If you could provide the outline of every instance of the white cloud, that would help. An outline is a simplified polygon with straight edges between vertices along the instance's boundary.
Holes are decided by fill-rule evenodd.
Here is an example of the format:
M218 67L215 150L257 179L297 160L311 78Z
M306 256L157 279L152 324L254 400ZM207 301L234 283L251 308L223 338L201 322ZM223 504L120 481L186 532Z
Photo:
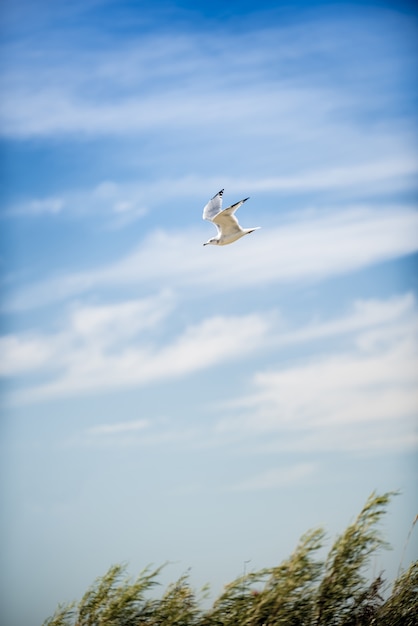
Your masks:
M243 121L258 119L258 124L265 124L266 117L283 132L290 132L282 120L293 110L301 112L301 103L309 100L311 105L304 116L322 118L332 109L332 99L319 90L291 86L277 81L257 80L258 89L248 90L248 68L244 72L245 64L237 67L230 49L218 50L215 63L211 61L200 40L185 34L183 39L168 37L146 42L130 50L124 49L125 59L120 54L110 59L108 54L101 52L96 56L86 55L78 60L77 69L71 64L55 67L50 65L46 68L41 64L36 67L23 65L5 74L4 81L8 96L3 102L3 116L2 132L8 135L27 136L69 133L102 134L116 134L137 133L152 129L168 130L201 125L203 120L210 126L228 123L242 127ZM257 56L258 64L262 65L265 55L261 48ZM218 70L218 63L224 61L222 76ZM214 92L221 95L222 107L219 98L209 97ZM166 53L149 53L157 47ZM131 58L133 63L126 64L126 57Z
M213 436L207 433L206 440L213 443L220 437L229 441L251 439L255 447L311 449L352 448L357 449L415 445L408 426L418 413L417 377L418 365L418 317L416 301L411 293L385 300L357 301L346 315L293 328L289 321L260 314L210 317L178 332L177 337L161 342L165 320L173 307L173 300L166 293L153 298L110 305L76 307L70 316L68 328L52 336L9 336L3 339L4 350L3 375L27 374L31 371L42 374L44 382L35 386L24 379L25 387L19 392L19 400L26 402L57 396L138 386L190 374L263 349L279 356L296 344L306 346L307 356L295 364L258 372L253 375L252 391L215 409L225 416L217 422ZM147 421L98 426L90 435L110 433L124 435L127 430L145 429ZM332 345L322 344L313 358L309 342L333 338ZM156 433L146 433L152 439Z
M0 351L1 355L0 366L0 376L11 376L20 374L23 372L33 370L46 365L53 354L53 350L50 345L41 338L33 335L22 337L14 335L5 335L0 338Z
M135 433L139 431L143 431L148 429L150 425L149 421L145 419L141 419L139 420L134 420L109 424L102 424L89 428L87 432L88 435L110 436Z
M169 204L175 208L180 199L189 198L190 207L196 201L196 197L201 197L203 204L202 190L207 189L209 194L218 189L220 177L195 175L170 179L161 179L150 181L117 183L111 180L104 180L90 189L84 189L62 193L60 197L38 198L30 199L8 207L3 212L3 217L21 217L41 215L55 215L65 211L73 217L85 218L87 214L96 214L101 223L111 228L122 228L137 220L142 218L158 205ZM309 192L340 192L344 197L345 204L348 198L361 195L363 197L416 189L416 176L418 172L418 157L405 151L403 155L396 158L366 159L361 163L342 163L337 167L330 166L319 168L309 167L295 175L284 175L265 177L246 176L242 177L222 176L222 183L229 199L236 194L256 194L252 201L258 200L264 211L265 194L270 193L300 196ZM200 218L200 210L196 209L196 218Z
M256 373L253 378L253 391L223 407L225 417L218 422L216 430L226 436L249 437L257 439L263 449L354 449L358 450L416 445L417 441L412 432L412 425L418 414L417 374L418 370L418 315L416 303L408 296L381 303L381 311L378 302L362 303L356 306L357 313L340 320L331 320L327 328L324 323L293 334L283 342L297 342L349 332L352 336L350 346L338 349L336 344L296 364ZM267 434L271 441L261 443Z
M36 54L19 56L20 47L8 49L9 69L3 79L8 97L3 104L3 133L22 136L71 132L88 134L130 133L156 128L165 130L187 126L228 124L248 133L255 124L267 132L296 133L305 134L329 121L335 122L339 112L351 109L359 102L370 101L370 90L381 103L391 92L382 88L399 69L402 52L392 53L391 64L387 63L386 39L399 39L397 33L408 33L413 37L411 22L395 13L374 13L372 35L364 15L350 20L351 32L349 38L347 18L323 20L299 20L298 24L275 27L253 25L231 31L222 21L217 31L188 31L145 34L138 38L127 38L105 48L98 42L92 47L65 56L65 39L60 42L60 54L52 55L50 45L41 38L36 47ZM311 58L328 60L331 78L344 71L344 80L338 81L338 88L329 89L329 79L311 63ZM375 89L362 91L352 69L360 64L362 84ZM348 60L345 52L349 46L351 53ZM386 71L375 71L382 64Z
M329 426L374 420L395 419L406 416L412 417L416 414L418 405L418 393L416 388L418 365L417 349L409 349L408 345L397 345L389 349L375 352L371 355L352 354L322 357L306 365L283 370L261 373L256 376L254 381L258 392L255 396L246 398L246 405L256 407L257 417L250 418L249 424L257 429L281 428L284 424L288 428L296 429L308 427Z
M234 359L259 347L267 332L268 323L262 316L250 315L239 317L220 317L208 319L185 331L177 339L160 349L146 340L132 342L132 346L109 352L89 340L79 348L74 348L65 360L67 367L62 378L27 393L32 399L57 395L65 395L87 391L148 384L156 381L183 376L227 360Z
M397 296L384 300L372 299L355 301L352 307L352 311L339 318L322 322L317 320L301 328L296 329L289 327L283 330L277 340L279 345L293 344L344 335L357 332L356 339L357 344L365 350L373 348L374 344L382 340L381 328L394 323L401 333L405 333L405 323L399 328L398 322L402 319L407 320L413 319L416 303L413 293L408 293L402 296ZM394 329L392 326L389 339L393 338ZM368 329L367 333L358 333Z
M67 441L69 446L82 447L133 448L155 446L168 446L184 444L195 447L202 434L198 427L184 428L179 428L178 424L172 423L168 420L159 418L147 419L140 419L120 422L99 424L81 431Z
M314 211L296 215L279 226L255 218L257 207L253 209L252 217L246 217L244 225L262 225L262 230L234 245L222 248L206 248L201 245L207 231L202 229L177 232L158 231L149 234L137 248L119 261L97 269L51 278L17 292L2 306L7 310L17 310L41 306L97 288L118 287L131 284L148 284L155 288L168 283L173 287L191 287L195 290L211 288L212 293L272 284L313 281L354 271L387 260L410 254L418 250L418 213L402 205L376 211L360 205L336 212Z
M25 202L21 202L14 206L7 208L3 213L3 217L13 216L16 217L26 217L28 216L33 217L43 215L49 215L53 216L62 212L66 203L63 197L47 197L45 198L33 199Z
M305 482L307 477L313 474L316 469L315 465L311 463L301 463L284 467L276 467L262 472L235 484L226 487L225 491L236 491L240 492L255 491L281 488L287 486L293 485L300 482Z
M268 453L282 451L349 450L359 452L411 448L418 444L412 425L418 414L417 372L418 368L418 313L416 300L410 293L384 300L356 301L346 315L326 321L321 320L296 328L281 316L252 315L211 317L180 330L174 338L163 339L165 323L173 309L173 299L168 293L151 298L105 306L78 306L70 313L68 328L50 336L10 336L3 338L4 356L2 375L24 376L19 395L11 398L16 402L32 402L54 397L140 386L191 374L260 351L267 351L271 357L279 359L290 358L290 364L255 372L245 394L213 408L217 416L212 427L195 430L174 428L170 421L153 425L145 418L111 424L107 423L90 428L86 434L89 445L112 438L114 444L123 445L164 443L178 437L185 441L212 446L231 444L250 447L252 452ZM230 487L239 490L270 488L303 477L297 472L272 470ZM42 382L35 385L27 375L32 372L42 375ZM291 347L298 344L298 360L291 359ZM314 354L309 344L314 341L318 344ZM305 346L305 356L301 355L301 346Z
M53 216L64 213L74 218L84 219L89 215L96 215L99 220L99 224L112 228L122 228L143 217L147 214L146 196L143 192L143 186L135 184L121 184L109 180L105 180L90 189L62 192L60 197L45 197L22 200L16 203L12 203L3 210L1 218L20 218L42 216L48 215Z
M164 293L151 298L103 306L76 306L70 315L67 328L53 334L29 338L11 335L3 339L7 349L2 374L11 376L26 373L42 373L45 382L36 386L27 385L26 390L19 393L19 397L23 402L41 398L148 384L157 381L186 375L238 357L260 348L266 339L271 322L267 315L217 316L207 318L179 332L174 339L164 340L164 327L162 323L174 307L172 296Z
M278 176L256 180L247 179L243 180L235 179L231 182L233 187L258 191L272 191L302 193L308 191L342 189L349 194L350 188L353 194L360 190L364 193L374 193L378 190L383 191L402 189L408 188L410 184L415 187L414 177L418 171L418 159L413 155L404 155L395 159L368 160L360 164L348 164L303 172L296 175Z
M141 333L146 325L133 327L131 340L125 329L116 345L106 338L107 331L114 324L107 306L90 324L91 308L72 316L72 327L67 332L66 350L59 377L41 386L23 388L18 400L28 402L56 396L142 385L181 376L262 350L281 360L287 356L292 364L255 372L245 394L228 402L205 407L216 415L211 422L180 426L171 417L151 420L146 417L119 422L98 424L86 430L75 445L126 446L163 445L177 440L191 446L232 446L248 454L275 454L292 451L312 454L318 451L349 451L360 454L409 449L418 447L418 437L413 431L418 412L417 372L418 368L418 315L417 304L411 293L385 300L356 301L345 316L314 323L292 330L290 322L278 317L266 319L259 315L207 319L179 333L178 337L162 345L145 340ZM224 488L235 491L269 489L294 483L316 471L308 462L283 468L272 468ZM115 317L127 323L126 312L134 303L115 308ZM313 355L309 342L333 338L332 344L322 343ZM290 347L297 344L299 357L295 365ZM48 375L47 364L42 363L39 370ZM305 345L305 355L300 353L300 345ZM131 347L126 350L126 339Z
M120 343L124 339L128 340L136 334L156 327L170 313L174 306L174 296L169 292L163 292L159 295L147 298L106 305L78 305L72 309L70 324L72 330L78 337L83 337L89 342L98 341L103 344L108 345Z
M0 344L2 355L0 374L4 376L14 376L33 371L48 371L63 368L79 356L82 360L83 349L90 354L90 359L116 346L120 349L139 333L153 330L170 312L174 304L173 295L168 292L163 292L153 297L107 305L72 305L69 315L68 327L53 334L31 333L19 335L8 334L0 338Z

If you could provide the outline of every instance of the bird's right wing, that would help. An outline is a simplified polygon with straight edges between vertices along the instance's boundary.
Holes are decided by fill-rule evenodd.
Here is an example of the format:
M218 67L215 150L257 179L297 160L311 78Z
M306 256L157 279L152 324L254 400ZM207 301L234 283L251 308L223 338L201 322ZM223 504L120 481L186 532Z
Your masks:
M206 205L203 210L203 219L207 220L212 221L215 216L222 210L222 198L224 190L223 189L217 193Z
M220 228L223 235L228 235L233 234L241 230L237 217L236 218L235 213L240 206L250 198L246 198L232 205L220 212L213 218L213 222Z
M226 216L234 216L234 214L240 206L246 202L249 198L249 197L246 198L226 208L222 211L222 214Z

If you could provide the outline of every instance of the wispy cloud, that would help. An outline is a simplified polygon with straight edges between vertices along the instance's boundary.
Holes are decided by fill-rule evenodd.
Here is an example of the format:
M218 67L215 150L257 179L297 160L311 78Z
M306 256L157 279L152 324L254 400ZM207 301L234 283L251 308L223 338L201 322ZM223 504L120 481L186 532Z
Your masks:
M99 219L99 227L103 225L108 228L115 229L122 228L131 224L135 221L144 217L148 213L147 198L143 185L121 184L114 181L104 180L91 189L75 191L62 191L59 197L41 197L13 202L3 208L0 217L4 218L22 218L42 216L49 216L53 217L64 213L70 217L84 219L90 216L94 216Z
M47 364L54 353L54 349L41 337L28 335L24 337L13 335L6 335L0 338L0 351L2 355L0 366L0 375L5 376L12 376L21 374L27 371L32 371Z
M65 211L73 216L85 218L87 214L92 213L108 221L110 225L122 227L142 217L157 206L169 204L175 208L180 200L188 199L191 207L199 196L204 203L204 189L207 194L214 193L220 183L219 177L197 175L123 183L105 179L90 189L63 192L60 197L33 198L5 208L2 212L3 217L22 217L48 214L53 215ZM262 177L247 176L243 177L224 175L221 180L228 196L237 193L257 194L259 202L263 202L265 194L273 192L281 196L299 196L309 193L323 192L343 195L345 199L360 197L377 197L377 203L383 194L392 194L399 191L411 191L417 188L416 177L418 173L418 157L412 153L404 153L401 157L369 160L354 164L350 163L342 164L337 167L307 168L297 174ZM201 216L196 208L196 218Z
M154 446L165 446L182 445L195 447L202 436L202 431L197 427L182 427L165 418L156 418L151 419L145 418L127 421L101 424L82 430L66 442L68 446L81 447L116 449L125 448L140 448Z
M99 425L90 428L87 434L91 443L110 434L115 445L167 442L174 437L211 446L229 444L251 446L252 452L296 449L302 451L339 449L361 451L413 447L417 442L411 435L411 424L417 413L416 372L418 368L418 316L416 300L410 293L392 299L359 301L343 316L296 327L282 316L259 314L207 318L178 332L174 338L165 339L165 321L173 305L165 296L109 306L79 308L72 313L69 326L59 334L48 336L10 336L3 339L6 349L2 375L25 376L17 402L33 402L53 397L148 385L158 381L187 376L196 372L262 351L283 361L292 354L292 346L304 347L306 355L293 362L254 373L246 394L213 408L218 417L204 433L201 429L176 428L169 419L155 428L147 418ZM279 483L282 475L274 472L258 477L253 487ZM43 382L35 384L26 376L31 371L42 374ZM311 342L320 342L315 354L311 350ZM251 488L252 480L235 488Z
M138 420L134 420L109 424L101 424L88 429L87 434L95 436L96 435L111 436L123 434L131 434L139 431L143 431L149 428L150 424L149 420L143 419Z
M170 299L163 294L153 298L103 306L82 306L75 309L71 315L66 328L55 334L32 337L10 335L3 338L4 356L2 371L3 376L15 376L25 373L42 373L47 382L34 385L29 382L25 390L18 393L21 401L32 401L49 397L144 385L157 381L184 376L260 349L266 340L271 323L268 314L255 314L236 316L212 316L187 327L172 339L163 341L159 336L164 327L161 322L168 314L172 306ZM155 329L159 322L159 333Z
M394 331L392 324L396 328L400 327L403 333L405 329L405 324L398 324L400 320L413 320L416 303L413 293L408 293L403 296L397 296L384 300L358 300L353 303L352 310L345 315L338 318L325 321L316 321L296 330L291 326L284 329L277 340L280 345L303 343L330 338L340 337L350 334L356 336L356 341L360 344L366 346L369 340L374 336L374 332L380 333L382 328L391 328L391 336Z
M225 487L225 491L236 491L241 492L265 490L275 489L290 486L300 482L306 482L306 479L315 472L316 466L311 463L301 463L284 467L276 467L257 474L234 484Z
M282 360L292 355L289 346L303 344L304 352L297 363L255 372L245 394L226 402L205 407L206 414L213 412L213 420L191 424L180 423L169 414L164 419L143 417L135 419L101 423L86 429L73 443L77 445L127 447L150 445L165 445L176 442L191 448L224 448L233 445L235 452L251 456L293 452L311 455L321 452L346 452L363 455L387 451L410 450L418 447L418 437L412 432L418 409L418 395L416 389L416 372L418 368L418 311L415 298L409 294L385 300L358 301L346 315L291 330L290 319L283 325L283 318L276 317L277 324L272 325L257 347ZM316 465L309 460L289 466L273 467L224 486L225 491L248 491L272 489L304 481L316 471ZM67 377L72 373L67 370L62 380L63 388L44 388L39 391L38 399L57 393L78 393L82 391L76 381ZM166 360L172 354L173 364L181 355L182 334L176 343L157 350L152 358L161 364L160 355ZM148 384L139 371L136 378L112 383L126 385ZM322 342L319 353L311 353L310 342L333 337L332 343ZM237 353L219 357L218 366L235 357ZM195 330L197 353L203 351ZM107 362L107 366L119 375L114 363ZM102 381L106 388L113 388L105 376ZM86 345L84 358L91 359ZM194 370L185 368L182 373L189 374ZM159 370L163 379L168 371ZM211 331L220 332L209 323Z
M378 211L362 206L335 211L312 211L290 217L279 227L275 224L253 223L264 227L251 240L221 249L216 248L209 250L201 245L205 235L204 230L160 231L150 233L137 248L119 261L97 269L53 277L15 292L3 306L7 310L21 310L42 306L83 293L98 287L104 289L123 285L148 284L154 288L168 284L172 287L193 287L194 291L210 287L213 292L279 283L293 283L316 280L351 272L387 260L410 254L418 250L418 213L402 206Z
M21 202L18 204L3 211L1 216L6 217L12 216L15 217L24 217L29 216L33 217L41 215L56 215L62 212L65 207L65 202L63 198L59 197L48 197L44 198L33 199L25 202Z
M234 433L240 438L248 436L263 438L268 434L272 439L262 447L294 448L306 450L338 448L360 450L387 447L417 445L409 430L418 410L418 397L415 374L418 370L418 315L416 302L409 296L389 301L363 303L356 306L357 313L340 320L331 320L328 326L320 324L316 328L302 329L284 338L284 342L306 340L351 332L350 348L344 342L339 349L337 344L295 365L285 366L256 373L253 379L253 392L231 402L224 410L231 415L220 420L217 427L219 432L229 436ZM274 441L276 435L281 441Z
M36 46L37 54L20 56L18 46L8 50L9 69L3 78L8 96L3 105L3 133L12 136L24 136L78 133L87 135L141 133L156 129L167 132L201 126L205 128L233 127L240 135L263 131L293 137L324 136L323 128L337 125L344 128L349 113L361 103L363 107L370 102L370 83L380 105L385 105L391 91L384 89L401 68L402 49L398 33L407 33L412 37L413 26L399 15L377 12L368 19L351 17L357 28L348 30L347 16L330 18L326 25L312 16L308 19L310 37L306 37L306 22L278 27L256 24L232 33L220 24L215 33L182 28L180 32L154 32L135 39L127 37L109 49L98 44L93 53L91 49L67 55L64 36L59 53L51 57L50 42L41 39ZM342 72L345 79L331 86L322 69L321 59L326 63L331 79ZM392 42L391 64L385 63L388 36ZM386 68L385 72L376 72L377 62ZM353 67L361 66L361 72L353 72ZM329 67L328 59L333 57L333 66ZM343 113L345 122L339 123Z
M103 305L73 305L66 315L66 326L54 334L32 333L24 333L20 335L7 334L0 338L3 358L0 372L4 376L14 376L29 371L38 371L41 367L48 371L62 368L65 363L70 363L77 353L91 350L90 359L93 353L99 354L104 350L111 350L116 346L120 349L128 343L131 338L141 333L151 332L170 312L174 306L173 297L169 292L163 292L153 297Z

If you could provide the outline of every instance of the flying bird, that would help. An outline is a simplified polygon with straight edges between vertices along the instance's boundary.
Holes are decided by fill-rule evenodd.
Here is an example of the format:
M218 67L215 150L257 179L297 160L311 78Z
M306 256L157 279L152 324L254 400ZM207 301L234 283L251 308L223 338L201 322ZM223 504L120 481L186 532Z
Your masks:
M218 232L216 236L208 240L202 245L226 245L232 243L247 234L248 234L261 227L246 228L242 228L234 214L241 205L250 198L246 198L238 202L223 210L222 209L222 198L224 190L223 188L207 203L203 210L203 219L210 221L216 226Z

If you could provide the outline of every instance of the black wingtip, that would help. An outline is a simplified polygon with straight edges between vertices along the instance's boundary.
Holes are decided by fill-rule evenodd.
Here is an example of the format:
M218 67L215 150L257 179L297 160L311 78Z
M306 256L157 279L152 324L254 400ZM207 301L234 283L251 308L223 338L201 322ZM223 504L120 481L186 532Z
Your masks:
M212 200L216 198L217 196L221 196L222 197L224 190L223 188L222 190L221 190L216 194L213 196Z
M244 199L243 198L242 202L246 202L250 197L248 197Z

